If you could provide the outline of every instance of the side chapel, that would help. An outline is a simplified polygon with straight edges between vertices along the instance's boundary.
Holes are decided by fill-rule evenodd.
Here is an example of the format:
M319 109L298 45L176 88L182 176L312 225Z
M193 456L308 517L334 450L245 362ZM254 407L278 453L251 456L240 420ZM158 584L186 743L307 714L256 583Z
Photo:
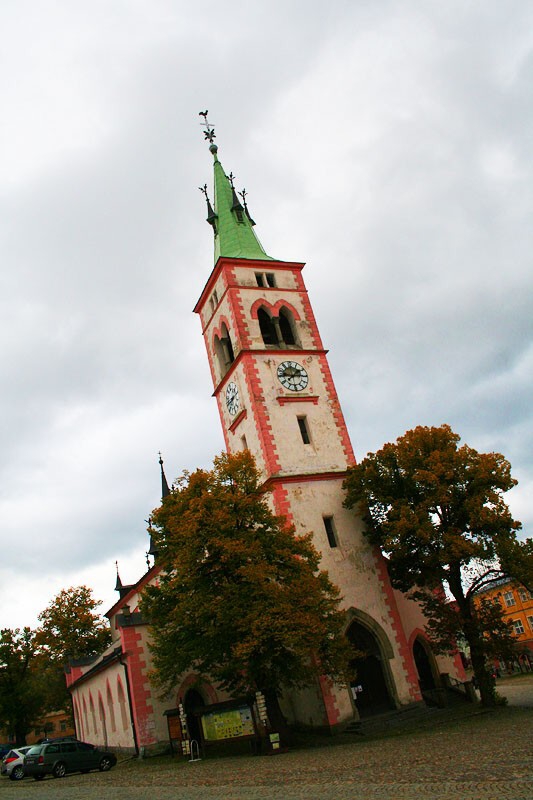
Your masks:
M248 448L255 457L269 489L273 509L294 524L297 532L312 532L324 567L341 590L346 617L345 635L364 656L355 661L351 685L336 685L324 677L304 690L288 692L280 701L288 722L334 731L341 730L355 719L422 702L441 686L443 674L464 681L461 658L434 655L424 632L425 621L419 606L391 587L385 557L365 539L362 522L354 512L343 507L343 483L347 468L356 461L323 344L303 279L303 263L277 260L266 253L255 233L244 190L236 192L234 175L225 173L219 158L214 132L205 115L206 137L214 162L214 205L204 185L208 221L214 233L214 266L194 310L199 314L227 451ZM150 549L154 563L134 585L123 586L117 573L118 602L107 612L114 640L107 650L92 661L72 662L67 671L67 683L72 695L77 736L81 739L125 750L151 749L168 742L167 717L179 708L187 717L191 738L200 738L192 708L217 704L229 697L192 667L169 697L159 700L147 677L152 663L148 646L150 631L138 608L143 586L158 579L157 553ZM162 496L169 491L161 460Z

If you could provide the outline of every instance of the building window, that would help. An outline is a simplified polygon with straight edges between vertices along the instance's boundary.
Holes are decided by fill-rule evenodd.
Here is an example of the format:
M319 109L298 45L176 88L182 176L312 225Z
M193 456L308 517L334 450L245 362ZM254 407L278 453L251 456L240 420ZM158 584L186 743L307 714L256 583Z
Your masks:
M533 632L533 616L528 616L528 620L529 626Z
M259 287L266 287L273 288L276 286L275 277L274 273L255 273L256 282Z
M307 445L311 443L310 435L306 416L298 416L297 419L298 424L303 443Z
M67 725L65 721L61 721L60 724L60 728L61 732L65 732L67 729Z
M221 331L221 338L215 335L214 344L215 352L218 360L221 378L225 374L235 359L234 351L229 333L226 325L222 322Z
M519 589L518 592L520 599L523 603L527 602L529 598L528 596L528 592L524 589Z
M247 440L245 435L242 435L241 438L242 449L245 450L247 450L248 449Z
M510 621L513 626L515 635L520 635L524 633L525 631L523 624L521 620L510 620Z
M323 518L324 524L325 529L328 540L329 546L332 548L336 548L338 545L336 533L333 520L333 517L329 516Z
M504 601L507 607L513 606L517 604L516 603L513 592L512 591L508 591L503 594Z
M273 345L278 346L278 339L275 327L271 317L264 308L259 308L258 313L258 318L261 334L265 345Z
M289 309L281 308L279 314L279 326L282 340L285 345L295 345L296 341L294 321L292 315L288 310Z

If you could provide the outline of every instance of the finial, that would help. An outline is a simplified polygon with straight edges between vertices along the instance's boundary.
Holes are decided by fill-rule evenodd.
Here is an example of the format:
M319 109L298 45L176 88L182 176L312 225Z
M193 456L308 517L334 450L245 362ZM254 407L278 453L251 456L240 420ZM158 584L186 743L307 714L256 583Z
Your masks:
M198 187L200 191L204 194L206 200L208 216L207 216L206 220L212 227L216 236L217 231L216 226L216 222L218 215L214 211L209 198L207 190L207 183L202 187Z
M238 192L238 193L242 199L243 200L244 210L249 221L251 225L251 226L255 226L255 222L252 218L249 212L247 205L246 197L247 193L245 189L246 188L243 188L242 192Z
M148 570L150 569L150 565L149 552L147 551L146 550L145 557Z
M210 149L212 152L216 152L218 148L214 143L214 139L217 137L214 131L214 127L210 124L207 118L208 110L199 112L199 116L203 117L203 121L201 124L206 126L204 132L205 140L209 141L210 145L211 145Z

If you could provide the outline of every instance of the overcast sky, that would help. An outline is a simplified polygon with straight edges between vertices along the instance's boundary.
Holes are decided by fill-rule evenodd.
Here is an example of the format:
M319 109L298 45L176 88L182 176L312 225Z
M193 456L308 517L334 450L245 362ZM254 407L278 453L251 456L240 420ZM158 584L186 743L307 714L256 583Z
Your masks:
M60 589L86 582L107 609L115 600L115 559L125 584L136 581L145 569L146 519L161 497L157 450L162 450L169 482L184 470L209 465L223 442L199 321L191 311L213 266L212 238L199 185L212 185L212 159L203 138L198 111L207 109L216 129L220 160L246 189L258 235L270 256L307 263L304 274L358 459L417 425L450 424L471 447L505 453L520 484L508 496L512 510L531 537L533 517L533 271L532 267L533 5L529 0L430 1L426 0L268 0L190 3L179 0L3 0L0 11L0 317L1 332L0 627L35 626L37 615Z

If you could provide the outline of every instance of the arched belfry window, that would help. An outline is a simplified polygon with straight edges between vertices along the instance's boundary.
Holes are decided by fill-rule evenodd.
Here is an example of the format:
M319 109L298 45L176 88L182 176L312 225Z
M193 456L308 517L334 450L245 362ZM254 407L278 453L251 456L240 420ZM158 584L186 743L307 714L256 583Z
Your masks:
M279 314L279 327L283 343L288 346L297 344L295 330L295 325L292 313L284 307L281 307Z
M227 326L223 322L221 329L222 337L221 341L222 345L226 358L227 366L231 365L235 359L233 348L231 340Z
M215 336L214 342L214 346L219 366L221 377L225 374L235 359L234 351L228 329L224 322L222 323L221 330L221 337Z
M274 323L271 317L262 306L258 311L258 318L261 334L265 345L270 345L279 346L278 337Z

